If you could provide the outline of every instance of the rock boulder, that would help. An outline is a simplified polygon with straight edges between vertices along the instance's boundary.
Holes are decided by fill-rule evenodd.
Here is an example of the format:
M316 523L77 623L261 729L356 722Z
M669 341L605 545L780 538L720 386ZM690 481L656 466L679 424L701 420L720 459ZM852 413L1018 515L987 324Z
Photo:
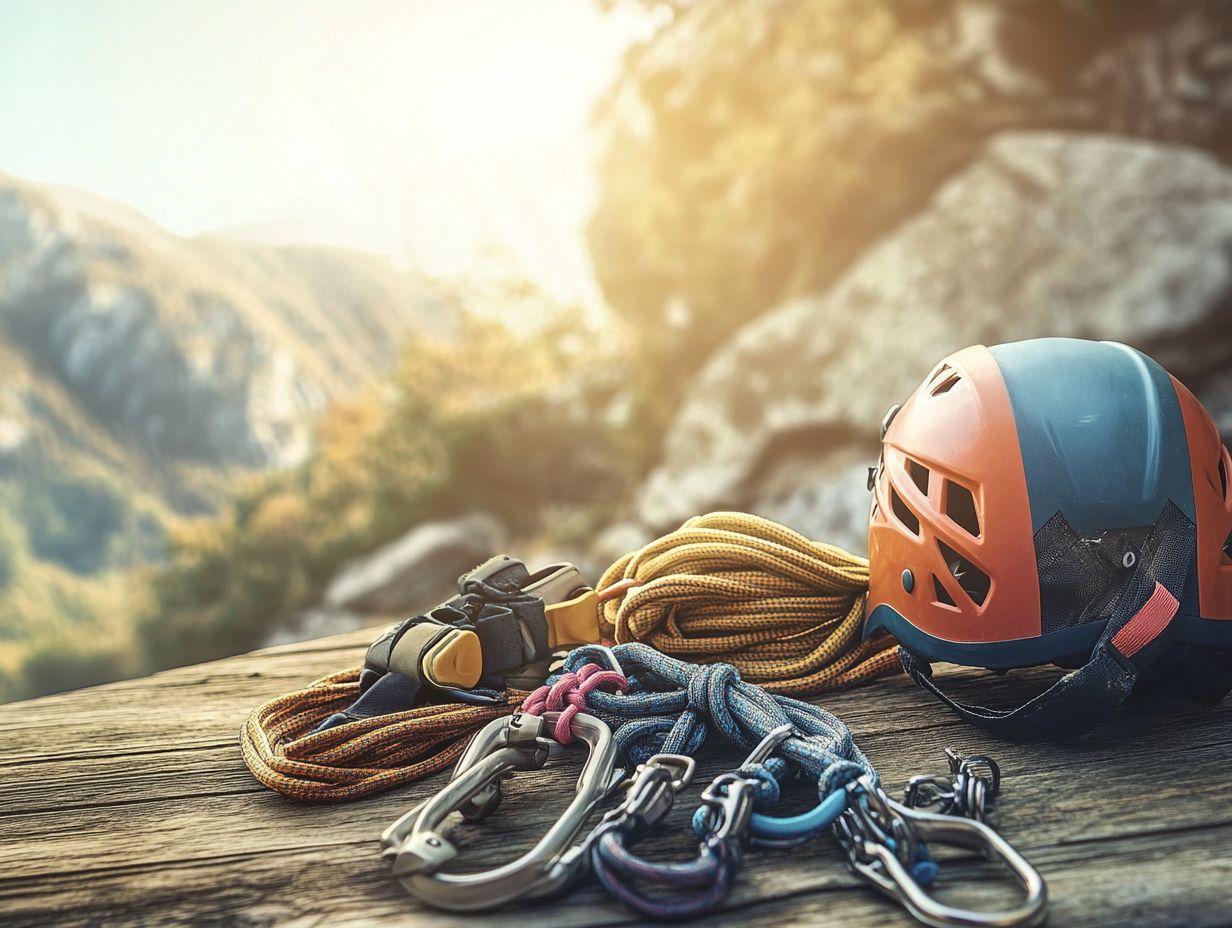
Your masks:
M749 324L712 358L691 388L669 432L662 460L641 493L639 515L645 524L658 530L715 507L744 507L779 515L817 537L852 536L851 513L867 506L862 483L851 476L876 455L879 422L888 406L905 398L943 355L971 343L993 344L1046 335L1118 340L1139 347L1170 369L1228 422L1232 394L1232 172L1198 150L1106 137L1064 133L1008 133L995 138L972 165L942 185L922 211L864 254L829 292L792 301Z
M475 514L454 520L425 523L417 526L397 540L350 564L330 584L325 597L325 608L361 614L397 615L428 608L455 591L457 577L500 551L504 542L503 528L489 515Z

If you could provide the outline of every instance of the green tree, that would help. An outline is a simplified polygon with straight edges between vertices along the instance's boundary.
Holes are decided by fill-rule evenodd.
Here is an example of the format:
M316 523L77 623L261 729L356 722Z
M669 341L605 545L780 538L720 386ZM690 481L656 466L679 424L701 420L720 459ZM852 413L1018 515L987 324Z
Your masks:
M92 575L107 566L111 542L124 529L128 515L128 504L111 482L95 477L51 472L40 481L29 481L19 500L18 507L32 553L40 559L59 564L77 573Z
M28 651L21 662L19 692L13 695L28 697L46 695L76 688L97 685L122 678L127 668L123 659L117 652L106 648L84 648L79 644L62 640L53 640L38 644Z

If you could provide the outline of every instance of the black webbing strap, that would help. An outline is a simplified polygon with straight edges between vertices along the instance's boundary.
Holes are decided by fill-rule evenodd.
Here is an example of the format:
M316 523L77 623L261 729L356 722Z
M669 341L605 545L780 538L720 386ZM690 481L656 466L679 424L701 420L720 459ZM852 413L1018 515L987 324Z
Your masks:
M933 679L930 662L900 646L899 654L904 668L912 678L966 720L1012 740L1062 740L1082 734L1107 720L1132 692L1141 672L1166 650L1171 638L1171 621L1184 594L1196 548L1196 528L1176 507L1169 503L1145 543L1135 571L1114 603L1112 614L1087 663L1020 706L1009 709L994 709L970 703L961 703L944 693Z
M523 589L541 575L532 576L521 561L502 554L458 578L459 594L423 615L411 617L386 630L369 648L359 682L361 695L350 707L324 721L318 731L348 722L407 710L418 704L427 691L461 702L484 704L502 700L506 673L549 657L545 600ZM435 686L423 673L423 658L441 639L458 629L476 634L481 647L483 672L476 687L465 689Z

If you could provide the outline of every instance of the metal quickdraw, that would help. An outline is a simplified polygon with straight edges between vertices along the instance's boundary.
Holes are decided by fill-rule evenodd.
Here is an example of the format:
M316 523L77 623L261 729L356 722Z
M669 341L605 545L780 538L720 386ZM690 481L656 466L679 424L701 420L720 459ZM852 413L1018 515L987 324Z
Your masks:
M611 812L591 835L590 865L599 880L613 896L644 916L662 919L680 919L700 915L714 908L726 895L739 868L758 781L734 772L717 777L702 794L702 804L694 818L694 828L700 840L696 857L692 861L666 864L648 861L629 849L648 832L646 821ZM786 725L768 735L747 758L740 770L761 765L792 729ZM651 893L637 888L641 882L664 888L667 892Z
M903 803L908 808L970 818L987 824L994 815L993 803L1000 791L1000 768L996 761L985 755L973 755L965 758L947 746L945 751L949 764L949 776L919 775L912 777L906 786Z
M919 921L934 928L953 928L957 926L985 926L991 928L1040 925L1047 916L1047 890L1041 875L1010 844L988 826L973 819L916 811L891 800L871 777L864 777L847 787L847 807L836 823L835 833L847 853L849 865L853 871L905 907ZM1011 909L991 913L948 906L929 895L925 888L936 873L924 864L925 857L921 850L925 843L949 845L977 851L987 858L1003 862L1026 893L1023 902Z
M614 660L644 676L626 695L592 691L586 695L586 708L613 726L622 753L633 758L652 749L692 754L701 746L711 726L737 745L762 741L737 774L722 774L706 791L694 825L704 843L718 836L722 842L709 844L714 853L736 856L745 830L753 843L781 844L801 842L833 825L856 873L900 902L918 919L929 925L1033 926L1046 916L1047 896L1042 877L1006 841L982 823L963 818L915 812L888 799L878 784L876 774L841 720L817 706L769 693L742 681L730 665L695 666L666 657L643 645L631 644L613 648ZM605 836L595 843L591 860L600 876L631 876L662 885L699 888L701 894L681 901L679 912L656 897L640 896L621 879L603 880L617 887L615 894L643 914L658 917L685 917L706 911L723 898L739 861L715 866L653 864L622 853L616 839ZM927 849L928 843L961 846L1005 862L1027 895L1017 908L996 912L978 912L941 905L923 889L937 873ZM752 807L772 805L778 799L779 783L790 770L817 781L820 802L811 810L796 816L773 816ZM569 654L565 668L580 678L594 648L582 647Z
M572 733L589 747L589 756L578 780L576 796L565 811L532 849L508 864L486 871L467 873L447 872L444 868L458 856L458 849L447 839L440 826L452 811L461 811L467 818L478 819L492 813L500 802L500 780L515 771L543 768L548 756L550 743L544 735L560 716L554 712L541 717L520 713L488 723L476 736L463 755L449 784L431 799L404 815L382 834L383 856L393 858L393 871L408 892L432 906L452 911L472 911L495 907L514 899L546 895L567 883L577 871L575 841L591 813L622 777L616 767L616 749L609 726L592 716L575 713L570 722Z

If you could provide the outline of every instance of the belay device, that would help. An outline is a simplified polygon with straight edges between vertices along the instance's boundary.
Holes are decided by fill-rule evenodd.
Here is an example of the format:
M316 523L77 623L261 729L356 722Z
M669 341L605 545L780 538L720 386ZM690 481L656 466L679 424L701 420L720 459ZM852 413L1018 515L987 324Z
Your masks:
M1232 688L1232 462L1208 413L1191 393L1153 360L1122 344L1054 338L961 350L938 365L904 405L886 414L880 463L871 474L870 582L865 633L886 629L899 640L905 670L963 717L1005 737L1059 739L1082 733L1108 718L1141 680L1162 680L1197 700L1219 700ZM930 675L934 659L996 670L1051 663L1078 668L1024 705L1004 710L959 703L942 692Z

